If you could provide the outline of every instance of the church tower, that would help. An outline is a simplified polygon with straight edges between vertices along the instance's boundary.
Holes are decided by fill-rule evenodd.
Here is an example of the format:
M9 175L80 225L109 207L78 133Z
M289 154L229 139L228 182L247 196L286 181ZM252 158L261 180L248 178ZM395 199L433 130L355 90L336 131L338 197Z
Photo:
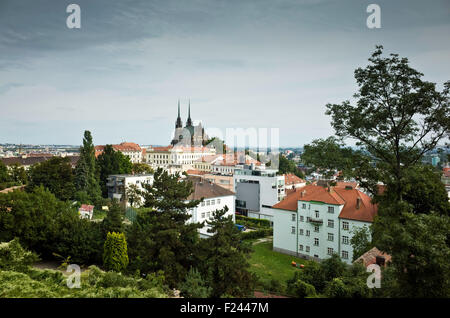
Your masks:
M182 123L180 115L180 102L178 99L178 116L176 122L175 128L182 128Z
M189 99L188 114L188 118L186 123L186 127L190 127L193 126L192 123L191 117L190 114L190 101Z

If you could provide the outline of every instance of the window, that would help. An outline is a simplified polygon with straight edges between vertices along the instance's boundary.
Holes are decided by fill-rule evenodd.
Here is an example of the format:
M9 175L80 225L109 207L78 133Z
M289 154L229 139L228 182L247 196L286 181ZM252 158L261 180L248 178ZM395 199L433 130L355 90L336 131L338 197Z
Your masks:
M299 235L303 235L304 234L304 230L303 229L299 229Z
M210 204L210 200L207 200L206 203L207 206L211 205Z
M349 223L345 221L342 223L342 226L343 230L348 230L349 228Z
M342 243L348 245L349 243L349 238L346 236L342 236Z
M319 246L319 239L318 238L314 238L314 244L315 246Z
M210 218L210 212L207 212L206 214L207 218Z
M306 230L306 236L310 236L310 230Z
M332 233L328 233L328 241L334 241L334 234Z
M302 216L300 216L299 219L300 222L303 222L304 221L304 217Z
M215 200L211 200L211 205L214 205L215 204Z
M314 232L319 232L319 226L314 226Z
M295 228L293 225L291 228L291 234L295 234Z
M307 222L310 222L311 218L309 217L306 218Z
M327 248L327 254L329 255L333 255L334 251L333 248Z
M296 215L294 214L292 214L292 221L295 221L296 219Z
M302 251L303 251L303 245L299 245L299 250Z
M330 228L334 228L334 220L332 220L328 219L328 227Z
M348 259L348 251L342 251L342 259Z
M201 206L205 206L205 202L203 200L201 203Z
M217 204L220 204L221 200L219 199L217 199Z
M328 209L328 213L334 213L334 207L333 206L329 206Z
M205 217L205 212L202 212L201 214L201 218L204 219Z
M310 252L310 247L308 246L306 246L306 252L310 253L308 252Z
M316 210L315 213L315 217L318 218L319 218L319 211Z
M304 202L302 205L302 209L306 209L306 204Z

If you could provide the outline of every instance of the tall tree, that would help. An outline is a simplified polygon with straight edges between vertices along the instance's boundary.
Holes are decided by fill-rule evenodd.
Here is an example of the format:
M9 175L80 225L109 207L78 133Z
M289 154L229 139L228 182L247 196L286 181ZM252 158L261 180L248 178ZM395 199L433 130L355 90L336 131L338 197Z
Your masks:
M27 188L32 189L37 186L43 186L48 189L59 199L64 201L67 200L72 199L75 191L74 178L69 157L53 157L50 159L31 167L29 172L30 178L30 182Z
M149 164L141 163L133 163L132 166L132 173L135 174L153 174L154 172L153 168L148 165Z
M327 104L326 114L333 116L331 124L339 137L356 139L358 145L369 152L375 159L377 164L375 169L382 172L378 177L392 188L398 199L402 200L404 170L417 163L427 151L432 150L441 139L449 135L450 121L449 92L450 82L445 82L443 92L437 91L434 83L426 82L421 79L423 74L410 67L407 58L399 58L397 54L392 54L388 57L382 57L383 46L377 46L375 51L369 59L370 63L366 68L358 68L355 72L355 77L360 90L353 96L357 100L355 105L351 105L349 101L345 101L340 104ZM361 175L361 179L368 177Z
M291 160L287 159L285 156L280 153L279 156L279 164L278 173L280 174L293 173L300 178L305 178L305 177L302 171L298 169L298 168L295 163Z
M124 233L108 232L104 247L103 262L105 269L120 272L126 269L129 262L127 251L127 244L126 239Z
M10 182L11 180L10 175L9 175L7 166L1 161L0 162L0 184L3 183Z
M75 184L78 191L85 191L93 202L97 200L101 197L101 191L99 183L99 178L96 163L95 153L95 149L90 131L85 131L84 133L83 144L80 148L80 157L76 167L75 176Z
M105 238L107 234L109 232L115 232L119 233L124 231L123 221L123 217L124 213L116 200L113 200L112 204L107 213L106 217L104 218L102 222L102 227L104 232Z
M255 275L247 270L250 266L247 259L251 251L249 247L242 242L240 231L236 227L231 216L225 217L229 207L220 210L216 210L213 214L213 219L206 222L210 227L208 230L213 236L202 241L204 256L202 267L205 277L208 277L208 284L212 289L212 297L228 296L241 297L248 297L253 291L255 285L256 279Z
M191 181L180 180L180 174L171 175L159 168L155 173L153 185L144 184L143 196L145 209L139 210L136 219L131 226L127 235L130 260L129 269L134 270L138 269L143 273L148 273L160 270L164 271L168 283L171 287L175 287L183 280L191 266L195 266L194 254L200 240L198 230L201 224L188 222L191 217L188 210L199 204L200 200L187 201L188 196L193 192Z
M106 145L102 154L98 156L97 162L100 179L100 183L103 195L103 196L107 196L107 187L106 185L108 176L115 174L128 174L132 172L132 164L128 156L125 156L121 151L115 151L112 145Z

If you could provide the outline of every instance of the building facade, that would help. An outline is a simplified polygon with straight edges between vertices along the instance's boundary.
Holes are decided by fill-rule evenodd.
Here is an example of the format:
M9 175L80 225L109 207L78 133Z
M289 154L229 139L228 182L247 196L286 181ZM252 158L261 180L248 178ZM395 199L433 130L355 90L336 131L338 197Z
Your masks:
M111 145L115 151L119 151L130 158L131 163L139 163L143 161L144 157L144 152L143 150L138 144L130 142L124 142L120 144ZM95 147L95 156L97 157L104 152L105 145L98 145L96 146Z
M153 184L154 179L153 174L127 175L129 174L121 174L117 175L112 175L108 176L107 183L108 193L108 197L112 199L116 199L121 202L127 207L131 206L128 201L126 193L128 188L132 185L136 185L138 190L143 190L142 184Z
M377 212L377 207L371 203L371 199L364 193L350 186L342 187L325 187L314 185L307 185L291 193L282 201L272 206L274 230L273 249L280 252L309 259L321 260L329 257L335 253L339 255L345 263L352 264L353 250L350 242L355 230L371 224Z

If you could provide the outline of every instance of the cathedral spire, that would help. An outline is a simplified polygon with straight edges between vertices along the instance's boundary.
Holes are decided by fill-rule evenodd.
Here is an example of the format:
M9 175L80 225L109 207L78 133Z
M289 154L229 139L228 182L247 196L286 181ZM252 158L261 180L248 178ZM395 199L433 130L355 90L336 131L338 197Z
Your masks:
M176 122L176 126L174 127L178 128L182 128L182 123L180 115L180 102L178 99L178 116Z
M188 114L188 118L186 124L187 128L188 127L192 126L192 122L190 114L190 101L189 99Z

